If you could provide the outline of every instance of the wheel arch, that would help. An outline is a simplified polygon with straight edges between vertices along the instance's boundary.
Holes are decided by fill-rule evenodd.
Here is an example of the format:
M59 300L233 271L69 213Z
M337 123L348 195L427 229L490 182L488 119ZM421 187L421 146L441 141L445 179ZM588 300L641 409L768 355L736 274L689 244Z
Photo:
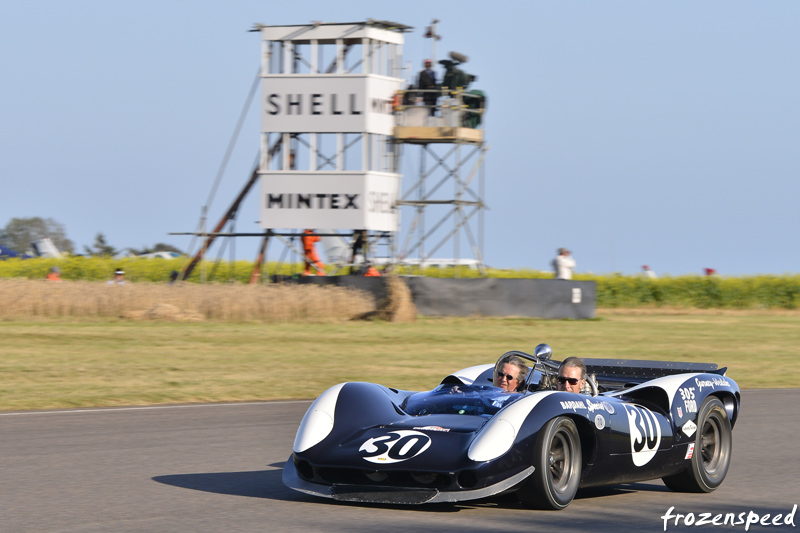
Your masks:
M578 412L564 411L558 402L565 399L562 392L550 391L542 393L542 401L533 409L529 413L519 433L525 435L524 439L537 439L540 432L548 423L557 418L568 418L574 422L580 438L582 461L582 468L594 463L597 453L597 442L598 438L594 423Z
M729 419L731 427L732 429L734 427L735 423L738 418L740 406L741 396L739 391L733 391L721 390L710 393L706 398L711 397L715 397L721 401L724 407Z
M594 424L590 420L576 414L568 414L566 415L559 415L572 419L575 424L579 434L581 449L581 460L582 472L585 474L588 470L589 465L594 464L597 448L597 436Z
M707 493L716 490L724 480L729 470L732 446L732 431L731 411L735 416L737 391L715 391L703 397L697 418L697 432L693 436L694 452L684 470L661 478L665 485L673 491L698 493ZM707 442L705 435L708 422L711 437Z

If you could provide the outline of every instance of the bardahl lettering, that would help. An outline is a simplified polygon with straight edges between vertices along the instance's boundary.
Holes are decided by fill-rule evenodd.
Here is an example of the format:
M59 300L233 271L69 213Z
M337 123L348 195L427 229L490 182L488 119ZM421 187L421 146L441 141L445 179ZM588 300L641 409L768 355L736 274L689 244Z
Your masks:
M568 410L569 409L575 411L579 409L587 409L586 405L581 401L575 401L569 400L571 401L562 401L560 402L562 409Z

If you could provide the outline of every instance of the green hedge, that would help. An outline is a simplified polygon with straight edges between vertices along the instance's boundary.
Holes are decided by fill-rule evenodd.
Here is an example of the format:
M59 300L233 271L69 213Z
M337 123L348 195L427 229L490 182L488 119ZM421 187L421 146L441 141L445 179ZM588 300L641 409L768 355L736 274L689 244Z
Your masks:
M731 277L677 276L652 279L637 275L604 275L578 274L574 279L595 281L597 285L597 306L603 308L653 306L671 306L703 308L750 309L796 309L800 304L800 275L792 274L778 276L766 275ZM117 260L99 257L70 257L63 259L11 259L0 261L0 278L22 277L32 279L44 279L51 266L60 266L62 279L98 281L111 279L116 268L124 268L128 281L167 282L173 270L182 271L187 259L129 259ZM228 282L248 283L253 269L253 263L248 261L219 262L203 261L194 270L189 281ZM549 279L552 273L526 269L512 270L489 269L488 276L498 278ZM264 271L270 275L298 275L303 269L303 264L269 263ZM420 274L431 277L454 277L454 268L427 267L421 272L417 269L398 269L400 274ZM458 277L479 277L480 273L474 269L459 267Z
M104 257L85 257L77 256L59 259L32 258L23 260L19 259L8 259L0 262L0 278L13 278L44 279L52 266L59 266L62 280L104 281L112 279L117 268L124 270L126 279L132 282L168 282L172 271L181 272L188 262L186 258L168 259L140 259L136 258L116 259ZM202 261L193 271L188 281L199 282L249 282L254 266L251 261L220 262ZM270 264L270 275L274 274L291 275L302 270L302 265L279 264Z
M800 303L800 275L771 276L759 276L729 277L717 277L687 276L650 279L633 276L604 276L594 278L597 283L597 307L673 306L705 308L750 309L764 308L796 309Z

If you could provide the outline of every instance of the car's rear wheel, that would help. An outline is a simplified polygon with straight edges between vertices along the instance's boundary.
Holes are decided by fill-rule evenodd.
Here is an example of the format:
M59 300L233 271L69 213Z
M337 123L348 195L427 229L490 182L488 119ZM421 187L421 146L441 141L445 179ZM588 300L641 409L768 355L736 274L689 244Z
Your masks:
M675 491L692 492L710 492L716 489L723 481L730 465L732 446L731 426L724 406L718 398L712 396L707 398L702 404L698 414L693 454L688 467L678 474L662 478L666 486Z
M533 465L535 470L522 487L516 493L521 502L530 507L539 509L560 510L568 506L575 496L580 482L582 457L579 435L575 424L569 417L558 417L548 422L539 433L535 447Z

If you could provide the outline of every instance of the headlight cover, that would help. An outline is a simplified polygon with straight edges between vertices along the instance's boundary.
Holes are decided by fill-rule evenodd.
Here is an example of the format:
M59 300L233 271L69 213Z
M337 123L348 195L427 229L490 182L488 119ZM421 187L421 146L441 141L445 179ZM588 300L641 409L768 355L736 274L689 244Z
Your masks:
M298 429L293 446L293 451L298 454L308 449L325 439L333 429L334 423L334 414L338 396L345 383L341 383L332 387L324 392L312 403L302 420Z

